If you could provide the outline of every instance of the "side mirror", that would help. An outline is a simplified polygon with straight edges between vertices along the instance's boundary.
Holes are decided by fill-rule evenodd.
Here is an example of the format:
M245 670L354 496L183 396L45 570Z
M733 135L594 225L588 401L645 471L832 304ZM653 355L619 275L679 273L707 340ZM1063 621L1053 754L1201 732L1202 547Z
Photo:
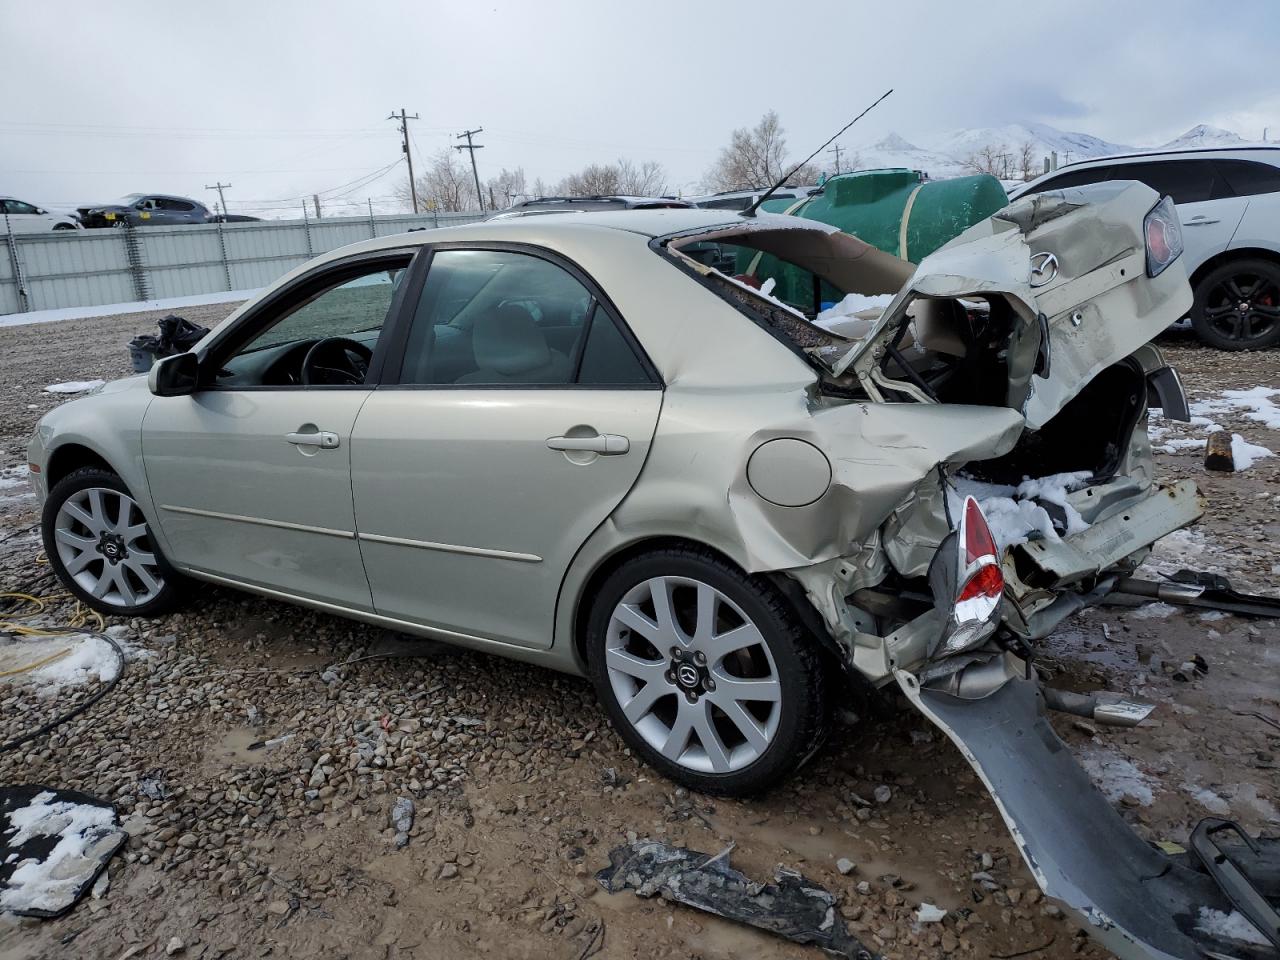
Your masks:
M159 359L151 368L148 382L151 393L157 396L183 396L192 394L197 390L199 382L199 359L196 354L189 352Z

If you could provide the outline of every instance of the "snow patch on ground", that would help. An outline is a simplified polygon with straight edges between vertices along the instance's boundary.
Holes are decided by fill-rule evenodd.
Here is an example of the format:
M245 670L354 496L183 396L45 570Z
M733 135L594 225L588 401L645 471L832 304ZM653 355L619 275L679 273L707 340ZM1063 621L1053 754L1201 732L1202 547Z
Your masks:
M11 314L0 316L0 327L5 327L140 312L224 303L250 299L260 291L253 289L125 303L77 307L70 307Z
M1178 612L1179 608L1165 602L1153 602L1144 604L1133 611L1131 616L1141 619L1164 619Z
M1235 911L1228 913L1201 906L1195 928L1217 938L1230 939L1263 946L1267 946L1269 942L1258 929L1246 917Z
M70 652L36 669L2 678L0 682L33 684L40 686L44 695L53 694L65 687L95 682L112 682L119 674L120 662L112 646L103 638L89 634L67 634L49 637L34 637L0 643L0 671L19 669L25 665L35 663L66 650ZM128 661L149 657L149 652L113 635ZM31 621L30 626L39 626L39 621Z
M1146 806L1150 806L1154 799L1152 788L1153 780L1130 760L1113 751L1102 749L1096 749L1087 752L1080 757L1081 764L1095 784L1108 800L1114 803L1127 796Z
M59 394L72 394L86 392L105 386L105 380L95 379L96 380L73 381L51 384L44 388L44 392Z
M1190 404L1190 410L1193 415L1204 417L1213 414L1233 412L1242 414L1246 418L1259 423L1272 430L1280 430L1280 406L1272 399L1280 396L1280 390L1261 386L1245 390L1224 390L1220 397Z
M41 837L58 837L57 842L43 859L27 858L15 867L6 887L0 890L0 910L15 912L37 910L57 912L73 901L77 892L97 868L103 842L116 833L114 812L111 808L56 800L53 792L45 791L33 797L28 805L8 813L10 829L4 840L5 847L15 848Z
M1274 456L1274 452L1265 447L1247 442L1240 434L1232 434L1232 454L1236 472L1250 468L1258 460Z

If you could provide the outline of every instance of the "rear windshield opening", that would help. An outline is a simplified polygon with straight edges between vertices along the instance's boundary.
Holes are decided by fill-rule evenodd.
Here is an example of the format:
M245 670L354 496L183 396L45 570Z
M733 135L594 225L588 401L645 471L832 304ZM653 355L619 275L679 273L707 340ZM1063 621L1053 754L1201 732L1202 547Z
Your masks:
M838 344L851 336L834 322L859 311L874 319L913 272L913 265L876 249L852 236L792 218L775 218L783 221L776 225L763 216L740 226L669 240L668 249L699 273L716 292L801 348Z

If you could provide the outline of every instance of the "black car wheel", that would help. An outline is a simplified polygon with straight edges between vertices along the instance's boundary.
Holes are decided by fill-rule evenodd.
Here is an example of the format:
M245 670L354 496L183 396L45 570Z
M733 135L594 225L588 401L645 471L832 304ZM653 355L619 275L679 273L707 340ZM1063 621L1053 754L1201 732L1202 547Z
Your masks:
M1191 316L1193 328L1203 341L1220 349L1233 351L1263 349L1280 343L1280 266L1270 261L1257 259L1244 259L1226 263L1216 268L1203 277L1197 286Z
M586 649L590 678L616 729L638 755L670 779L702 792L742 797L763 790L789 775L816 752L826 736L826 676L815 641L786 599L767 579L748 576L713 553L689 548L659 550L631 560L610 575L595 596L587 624Z

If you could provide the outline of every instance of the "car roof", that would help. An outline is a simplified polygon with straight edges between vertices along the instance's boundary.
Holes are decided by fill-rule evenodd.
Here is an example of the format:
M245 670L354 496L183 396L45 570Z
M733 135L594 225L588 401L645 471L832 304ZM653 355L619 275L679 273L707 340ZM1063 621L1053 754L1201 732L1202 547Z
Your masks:
M1050 173L1058 173L1068 170L1111 164L1122 161L1138 160L1193 159L1203 157L1218 157L1231 154L1248 154L1263 153L1268 161L1280 163L1280 145L1246 145L1231 147L1184 148L1169 150L1160 150L1111 155L1093 158L1062 165Z
M1065 172L1103 167L1134 161L1155 162L1194 159L1211 159L1234 155L1253 159L1280 166L1280 145L1261 145L1165 150L1113 155L1088 159L1066 164L1017 186L1009 191L1010 197L1015 199L1032 192L1043 183Z

